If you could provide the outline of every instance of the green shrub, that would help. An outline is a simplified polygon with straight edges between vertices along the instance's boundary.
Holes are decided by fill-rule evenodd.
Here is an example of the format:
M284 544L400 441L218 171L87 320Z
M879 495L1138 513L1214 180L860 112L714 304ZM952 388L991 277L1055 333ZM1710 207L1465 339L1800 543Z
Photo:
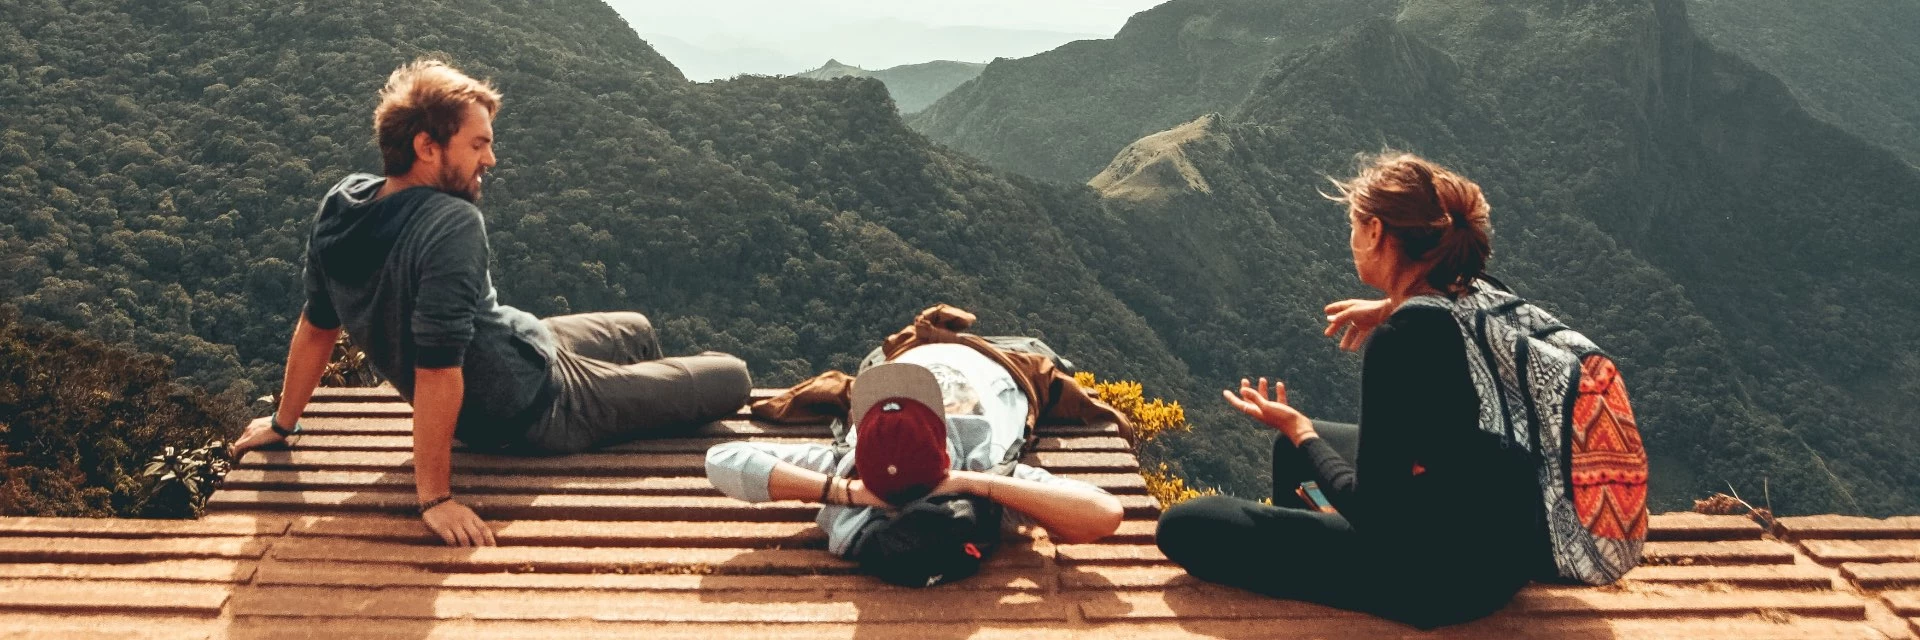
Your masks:
M203 462L194 468L167 463L175 479L159 481L165 470L150 480L140 477L147 455L183 443L207 443L243 422L242 407L174 382L168 359L107 344L76 332L38 322L22 321L14 309L0 306L0 515L180 517L195 515L206 496L199 479L215 469L204 448L187 453Z

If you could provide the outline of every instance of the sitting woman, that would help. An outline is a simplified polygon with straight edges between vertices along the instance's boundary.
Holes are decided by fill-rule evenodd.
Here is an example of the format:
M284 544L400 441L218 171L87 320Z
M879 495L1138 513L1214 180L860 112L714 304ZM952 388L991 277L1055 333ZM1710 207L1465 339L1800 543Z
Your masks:
M1351 250L1360 279L1387 294L1387 300L1337 302L1329 306L1328 336L1346 328L1342 348L1364 348L1360 426L1313 421L1287 403L1284 384L1242 380L1237 392L1223 392L1233 406L1280 432L1273 451L1273 505L1220 496L1192 500L1169 509L1160 520L1156 540L1166 556L1196 577L1272 595L1363 611L1426 628L1481 618L1503 607L1533 577L1550 574L1552 561L1532 457L1479 428L1479 405L1459 327L1445 308L1400 304L1421 295L1459 296L1480 276L1490 255L1489 207L1476 183L1410 154L1386 153L1369 160L1355 177L1339 185L1338 201L1348 204ZM1335 512L1318 510L1301 498L1303 481L1316 483Z

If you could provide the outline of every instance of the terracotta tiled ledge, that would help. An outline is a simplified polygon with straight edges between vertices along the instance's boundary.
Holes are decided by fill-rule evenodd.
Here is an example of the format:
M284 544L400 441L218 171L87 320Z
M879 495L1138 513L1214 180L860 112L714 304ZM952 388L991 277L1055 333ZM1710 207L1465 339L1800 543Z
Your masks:
M1111 490L1125 501L1128 516L1118 535L1091 545L1055 545L1043 536L1012 541L974 579L931 590L899 589L853 573L851 565L827 555L811 509L795 503L748 505L720 497L704 480L699 454L716 442L744 438L788 442L826 439L825 427L764 425L738 415L684 438L635 443L602 453L548 459L456 454L455 488L496 526L500 548L441 548L407 511L413 501L407 437L410 411L390 390L324 389L299 451L250 455L214 498L210 516L192 522L37 518L0 519L0 638L634 638L1056 637L1613 638L1913 638L1920 633L1920 518L1784 517L1770 533L1742 517L1670 513L1653 518L1645 565L1616 586L1594 589L1533 585L1491 619L1432 633L1310 604L1273 600L1196 581L1166 561L1151 542L1158 506L1146 495L1132 455L1110 426L1048 427L1033 462Z

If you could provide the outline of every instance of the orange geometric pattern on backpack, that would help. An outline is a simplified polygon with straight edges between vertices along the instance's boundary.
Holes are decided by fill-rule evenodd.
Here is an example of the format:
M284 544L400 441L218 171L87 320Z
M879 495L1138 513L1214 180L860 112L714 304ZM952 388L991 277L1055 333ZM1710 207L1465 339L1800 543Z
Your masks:
M1578 396L1574 407L1571 475L1574 502L1580 522L1597 537L1613 539L1644 539L1648 522L1647 497L1648 464L1647 457L1624 386L1613 361L1598 354L1584 358Z

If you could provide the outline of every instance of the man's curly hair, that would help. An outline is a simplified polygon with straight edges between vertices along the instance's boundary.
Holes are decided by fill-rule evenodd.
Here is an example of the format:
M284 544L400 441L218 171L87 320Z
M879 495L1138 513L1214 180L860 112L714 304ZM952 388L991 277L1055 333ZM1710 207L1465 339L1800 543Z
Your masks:
M473 79L440 59L423 58L402 66L395 70L379 93L380 101L374 113L375 138L382 155L384 175L394 176L406 174L417 160L412 140L423 131L434 141L444 146L459 129L469 105L477 103L487 109L490 117L497 114L501 103L501 93L489 83Z

